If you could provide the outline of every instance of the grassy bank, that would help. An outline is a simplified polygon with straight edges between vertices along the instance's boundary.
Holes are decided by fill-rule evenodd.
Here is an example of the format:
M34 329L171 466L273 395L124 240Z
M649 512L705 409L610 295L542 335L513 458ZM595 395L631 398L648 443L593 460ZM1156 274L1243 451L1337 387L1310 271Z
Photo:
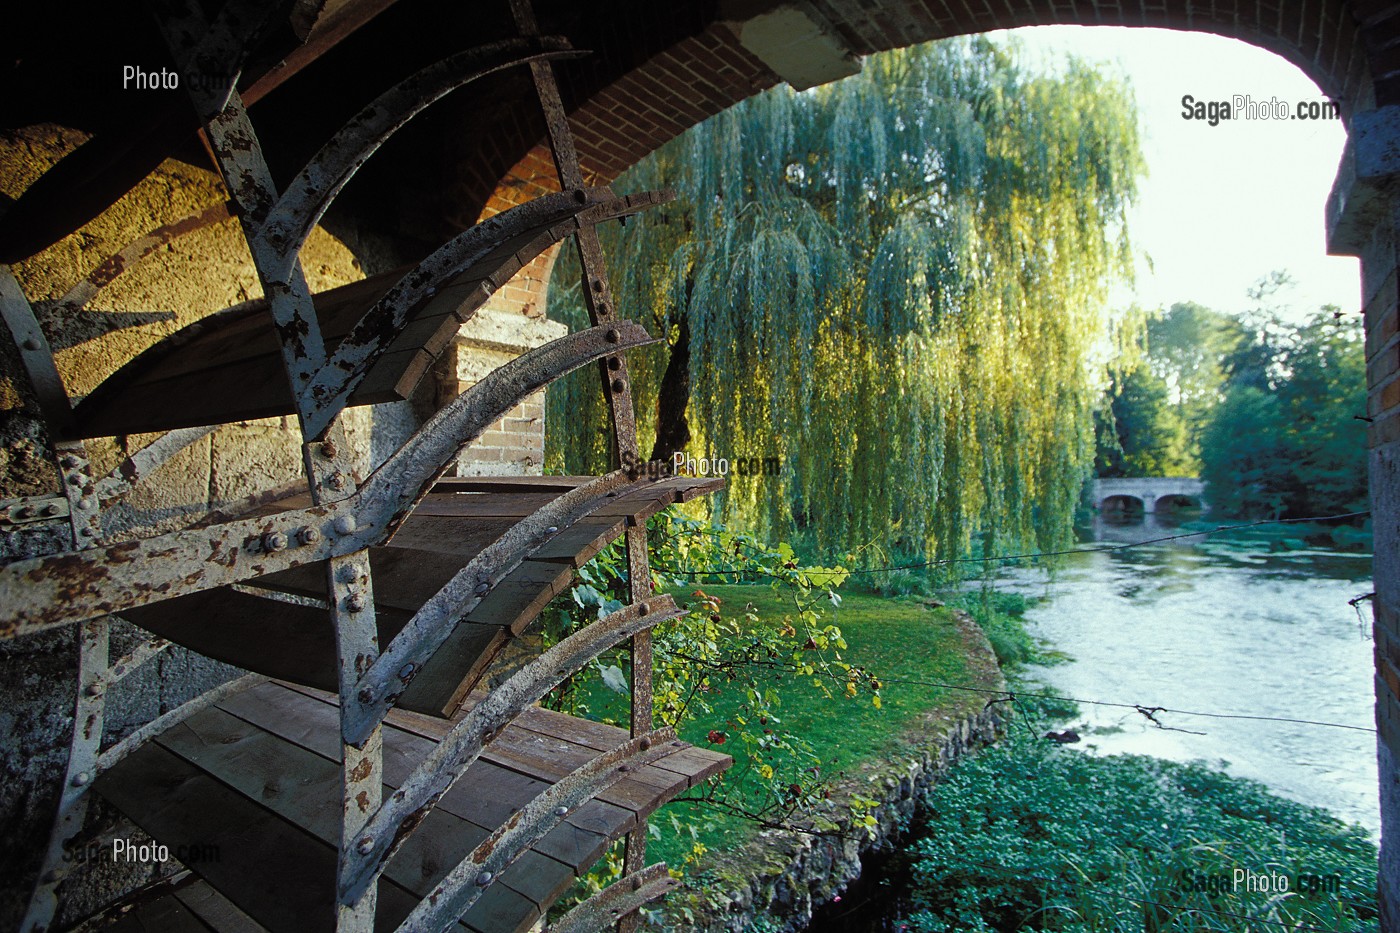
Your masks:
M847 648L826 653L870 670L881 682L879 708L865 692L851 698L833 681L778 672L760 674L760 684L781 694L782 701L770 726L800 737L809 745L824 778L835 778L864 761L888 755L915 717L949 700L947 691L926 683L965 683L968 665L963 644L949 608L932 608L913 598L888 599L870 595L848 594L838 606L827 607L824 621L840 626ZM653 822L661 834L651 844L655 856L678 866L697 843L709 849L735 846L753 837L762 826L753 820L711 805L679 802L666 807ZM713 678L704 699L712 710L681 728L682 737L700 746L729 751L747 698L720 678ZM719 599L721 615L745 623L749 605L767 625L779 626L791 607L787 593L764 586L704 586L703 593ZM606 688L599 678L588 683L586 701L591 717L617 722L626 720L627 698ZM726 778L732 801L757 800L767 779L739 761ZM678 603L696 604L695 586L673 592ZM680 828L677 823L695 826L696 836Z

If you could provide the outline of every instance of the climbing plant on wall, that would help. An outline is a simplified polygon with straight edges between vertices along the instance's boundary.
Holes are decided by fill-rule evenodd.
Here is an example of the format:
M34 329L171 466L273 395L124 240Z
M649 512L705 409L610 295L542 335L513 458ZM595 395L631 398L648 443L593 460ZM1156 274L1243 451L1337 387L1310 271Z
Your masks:
M1068 534L1073 504L1093 453L1091 360L1108 279L1129 266L1125 212L1142 169L1134 102L1123 81L1077 60L1032 72L1015 47L980 38L946 41L869 57L861 74L810 92L773 89L699 125L646 158L616 183L617 191L674 186L676 202L605 233L618 306L666 339L649 354L631 356L643 431L654 437L653 458L679 450L738 463L781 462L777 475L733 470L722 507L729 522L840 554L862 546L929 558L962 553L975 541L987 548L1057 543ZM549 455L553 467L581 473L607 467L606 415L594 381L584 376L550 390ZM572 255L565 251L553 280L548 313L574 326L584 320Z

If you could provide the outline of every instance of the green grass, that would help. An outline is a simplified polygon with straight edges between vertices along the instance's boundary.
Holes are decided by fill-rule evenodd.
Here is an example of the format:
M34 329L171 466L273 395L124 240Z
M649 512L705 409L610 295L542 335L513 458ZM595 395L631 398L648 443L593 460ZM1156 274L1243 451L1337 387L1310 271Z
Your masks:
M929 609L917 600L854 594L844 596L840 608L826 607L824 622L840 626L848 648L840 654L847 663L864 666L882 681L882 708L876 708L868 691L846 699L843 682L826 682L833 696L828 699L809 679L764 671L760 683L781 691L780 727L806 740L820 759L823 777L833 778L866 760L882 758L899 746L900 735L917 715L948 702L947 692L935 687L900 683L904 680L960 683L967 681L963 641L948 609ZM661 837L650 844L651 861L663 859L673 866L680 865L696 840L710 849L735 846L752 837L760 828L749 819L681 801L668 806L652 820ZM699 746L743 753L734 740L716 746L707 739L712 730L733 735L743 699L735 685L716 681L705 698L713 710L682 727L680 736ZM783 616L792 612L791 598L783 592L763 586L703 586L705 592L722 600L721 615L742 621L746 604L752 603L765 624L781 627ZM625 722L628 699L608 690L595 677L584 689L590 717L617 723ZM726 778L751 795L765 783L739 760ZM694 586L672 591L679 604L694 603ZM694 840L683 825L692 824L698 834ZM955 691L953 699L965 699L965 693Z

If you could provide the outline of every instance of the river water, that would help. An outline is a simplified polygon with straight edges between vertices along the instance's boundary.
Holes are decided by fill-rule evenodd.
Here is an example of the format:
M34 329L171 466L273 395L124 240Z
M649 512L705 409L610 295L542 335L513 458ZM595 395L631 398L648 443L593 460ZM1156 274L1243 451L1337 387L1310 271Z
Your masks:
M1036 599L1027 616L1032 632L1073 660L1034 672L1058 694L1082 699L1196 711L1319 721L1373 730L1372 645L1366 624L1347 600L1370 592L1370 555L1311 549L1271 552L1266 542L1241 543L1228 534L1142 545L1122 550L1074 555L1055 574L1032 569L1002 570L994 585ZM1328 809L1348 822L1359 822L1379 838L1375 732L1295 723L1157 713L1162 729L1132 709L1081 705L1081 746L1106 754L1132 752L1183 761L1200 759L1223 767L1228 773L1261 781L1283 796ZM1181 532L1149 515L1142 524L1097 527L1099 545L1132 542ZM1362 616L1369 618L1369 603L1362 603Z
M1098 525L1089 548L1131 543L1133 548L1072 555L1053 574L1034 568L1005 568L989 581L998 590L1019 593L1035 601L1026 614L1032 633L1071 659L1062 664L1029 670L1028 675L1061 696L1141 706L1334 723L1355 729L1260 719L1236 719L1156 713L1162 729L1132 709L1081 704L1079 748L1101 754L1138 753L1181 761L1203 760L1234 775L1261 781L1279 795L1326 809L1346 821L1359 823L1379 840L1371 640L1350 599L1370 592L1371 555L1302 548L1273 553L1267 542L1246 542L1230 533L1158 543L1140 543L1184 530L1150 515L1135 525ZM909 879L897 864L871 864L842 900L820 909L808 929L814 933L883 933L896 929ZM1362 603L1362 616L1370 620L1369 603Z

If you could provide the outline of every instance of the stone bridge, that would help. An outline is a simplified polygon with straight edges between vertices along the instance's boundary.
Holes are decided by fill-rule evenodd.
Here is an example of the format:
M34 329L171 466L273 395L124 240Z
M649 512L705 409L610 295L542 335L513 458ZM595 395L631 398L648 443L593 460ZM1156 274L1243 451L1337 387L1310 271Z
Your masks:
M1204 498L1204 485L1200 479L1192 477L1124 477L1120 478L1100 478L1093 481L1093 505L1096 510L1102 511L1111 504L1111 500L1120 500L1126 506L1126 500L1137 500L1147 514L1156 512L1163 499L1177 497L1191 500L1204 510L1209 507Z

